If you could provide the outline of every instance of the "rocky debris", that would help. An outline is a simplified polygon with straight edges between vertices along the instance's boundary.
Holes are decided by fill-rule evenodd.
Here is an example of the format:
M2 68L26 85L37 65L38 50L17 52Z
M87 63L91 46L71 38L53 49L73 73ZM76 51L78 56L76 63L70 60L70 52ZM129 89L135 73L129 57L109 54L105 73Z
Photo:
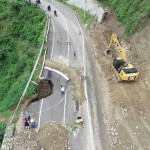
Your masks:
M89 29L89 35L91 40L93 51L97 65L99 75L101 79L99 84L103 94L104 99L101 101L103 110L104 118L105 123L107 127L107 131L109 142L110 149L116 150L125 149L139 149L146 150L150 148L149 141L149 135L150 131L148 132L150 124L150 119L149 115L147 115L150 111L149 107L150 103L149 99L150 95L148 83L150 81L149 78L150 61L146 47L148 47L148 43L149 36L145 36L149 34L149 26L147 25L144 29L137 33L132 37L125 37L124 32L124 27L120 26L117 18L114 13L110 12L103 23L97 24L95 28L92 25ZM139 79L135 82L128 82L116 83L114 74L110 71L110 66L113 62L113 58L117 57L117 52L114 44L111 48L112 52L112 58L106 57L104 52L109 49L108 47L112 33L116 34L121 45L126 51L127 57L127 62L131 62L140 72ZM146 45L140 43L147 43ZM145 51L141 50L145 49Z
M3 142L1 148L1 150L5 150L9 149L9 145L11 140L11 138L14 134L15 125L13 124L8 124L5 131Z
M69 134L67 129L66 128L66 127L59 123L54 122L50 122L46 124L45 125L39 132L36 137L36 138L39 143L44 149L45 150L53 149L54 150L68 150L70 149L68 139Z
M42 150L40 149L47 150L66 150L70 150L68 139L69 133L68 134L68 129L63 125L59 123L55 122L50 122L46 124L37 132L37 130L22 130L19 134L15 134L13 138L11 140L10 145L9 143L10 150Z
M35 138L36 134L36 132L34 131L33 131L26 130L22 131L18 134L16 135L11 139L10 150L15 150L13 149L17 150L21 150L19 149L24 150L40 150L41 148L39 144L38 143Z

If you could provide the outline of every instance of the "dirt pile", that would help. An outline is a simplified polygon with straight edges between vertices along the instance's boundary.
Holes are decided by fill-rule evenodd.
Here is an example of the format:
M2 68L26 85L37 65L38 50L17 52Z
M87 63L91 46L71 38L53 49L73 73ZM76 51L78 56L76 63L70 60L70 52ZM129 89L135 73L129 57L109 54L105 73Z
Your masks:
M36 137L36 138L39 143L44 149L45 150L53 149L54 150L60 150L60 149L64 150L68 150L70 149L68 139L68 131L65 126L62 125L58 123L54 122L52 122L45 124L45 125L39 132Z
M45 61L45 65L51 68L53 68L62 72L65 74L67 74L70 80L71 80L71 84L73 85L74 94L73 95L74 99L78 101L80 103L82 103L85 99L83 90L84 92L82 80L84 79L77 70L74 70L73 68L65 66L59 63L55 62L54 61L47 58Z
M10 146L11 144L11 146L10 150L18 150L22 149L37 150L41 150L43 147L43 150L50 150L48 149L58 150L62 149L63 150L68 150L70 149L68 139L68 135L69 137L68 131L66 128L66 127L59 123L53 122L48 122L50 123L45 124L44 128L43 126L38 132L37 128L36 130L22 130L19 134L15 134L11 141Z
M53 85L51 81L49 80L42 80L38 83L37 88L38 98L39 100L48 96L52 94L53 92Z
M37 150L40 150L41 148L37 141L36 141L35 137L37 133L35 131L31 131L25 130L27 131L22 131L18 134L13 137L11 141L11 145L10 150L15 150L26 149L35 150L33 149Z
M25 111L28 106L32 103L36 101L42 100L41 99L46 97L52 94L53 92L53 85L51 81L49 80L40 80L39 84L38 82L36 88L37 94L33 95L34 96L30 99L24 99L26 98L22 99L20 106L20 110L22 111Z

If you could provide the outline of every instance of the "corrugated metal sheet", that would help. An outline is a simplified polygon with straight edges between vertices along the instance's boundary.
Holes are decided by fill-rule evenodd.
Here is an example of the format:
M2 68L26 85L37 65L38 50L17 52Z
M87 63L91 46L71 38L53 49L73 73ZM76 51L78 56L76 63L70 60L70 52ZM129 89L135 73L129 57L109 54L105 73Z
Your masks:
M87 11L91 14L97 16L98 21L101 21L103 16L104 11L103 10L103 9L99 7L91 1L89 0L68 0L68 4L69 3L77 7L82 8L82 9Z

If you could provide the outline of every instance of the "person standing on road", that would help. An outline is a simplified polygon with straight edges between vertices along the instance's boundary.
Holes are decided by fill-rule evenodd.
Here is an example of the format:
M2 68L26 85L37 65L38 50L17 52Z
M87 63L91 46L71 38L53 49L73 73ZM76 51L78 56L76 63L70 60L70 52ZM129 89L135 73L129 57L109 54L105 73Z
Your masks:
M36 0L36 7L38 7L38 2Z
M76 51L74 51L74 59L76 59Z
M23 125L25 128L25 123L27 120L25 116L23 116L22 122L23 120Z
M30 114L27 110L27 112L25 112L25 116L28 122L30 119Z
M64 87L61 85L60 84L61 90L61 94L64 95L65 93Z
M36 125L34 120L32 118L31 120L31 127L32 129L37 127L36 126Z
M94 21L93 26L96 27L96 21Z
M26 119L25 124L25 128L28 129L29 129L29 123Z
M25 117L25 112L23 112L22 115L22 117Z

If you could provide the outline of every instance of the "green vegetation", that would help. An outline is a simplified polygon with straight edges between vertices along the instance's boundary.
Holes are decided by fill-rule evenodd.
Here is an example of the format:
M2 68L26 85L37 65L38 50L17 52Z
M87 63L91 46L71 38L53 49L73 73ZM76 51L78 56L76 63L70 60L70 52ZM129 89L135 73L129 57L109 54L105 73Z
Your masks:
M0 0L0 57L0 87L0 114L7 116L12 112L10 110L14 108L17 104L22 94L32 70L39 52L43 38L44 28L45 30L46 16L42 10L27 2L22 0ZM33 95L36 91L35 90L35 85L31 83L28 92L27 96L29 97Z
M126 27L126 31L127 35L132 35L136 31L142 28L145 24L150 18L150 1L144 0L99 0L97 1L101 2L110 7L110 9L114 10L116 14L118 17L119 21L121 21Z
M85 16L84 15L84 10L77 7L73 5L68 4L66 1L67 0L56 0L68 6L76 12L79 17L82 21L83 24L87 24L88 28L92 23L93 25L93 23L96 18L96 16L93 16L86 11Z
M2 122L0 122L0 143L2 143L4 134L5 132L6 127L6 123Z

